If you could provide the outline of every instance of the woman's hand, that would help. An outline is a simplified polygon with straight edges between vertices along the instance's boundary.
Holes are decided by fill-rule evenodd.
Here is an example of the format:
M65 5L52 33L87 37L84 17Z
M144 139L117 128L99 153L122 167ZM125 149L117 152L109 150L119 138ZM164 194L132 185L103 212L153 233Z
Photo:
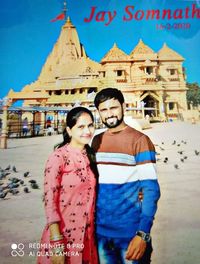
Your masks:
M53 223L49 226L50 232L50 244L55 246L52 249L53 255L49 258L51 258L51 263L54 264L64 264L65 262L65 256L63 252L64 252L64 245L63 236L60 232L59 224L57 223Z
M65 264L65 256L63 255L57 254L59 255L54 255L50 257L51 259L52 264Z

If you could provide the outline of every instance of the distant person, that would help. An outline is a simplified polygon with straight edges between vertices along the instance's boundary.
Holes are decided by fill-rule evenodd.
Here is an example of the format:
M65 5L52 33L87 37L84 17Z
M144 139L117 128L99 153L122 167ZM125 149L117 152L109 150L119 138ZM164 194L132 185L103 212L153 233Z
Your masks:
M154 145L146 135L125 124L124 119L125 104L123 94L118 90L114 88L106 88L97 93L94 102L103 123L109 129L95 136L92 143L92 146L96 152L96 157L99 174L99 182L97 198L96 215L97 213L96 222L99 259L101 264L121 264L136 263L149 264L152 250L150 232L155 214L157 209L157 202L160 196L160 192L155 165L156 161ZM142 201L139 197L142 190Z
M62 130L66 129L65 128L65 122L63 118L61 121Z
M46 122L46 128L52 127L51 126L51 119L49 117Z
M40 123L39 122L35 124L35 135L38 136L39 136L40 130Z
M150 118L149 114L147 114L146 113L145 118L148 122L150 119Z
M82 107L75 107L67 114L66 123L66 127L63 132L63 136L64 140L50 156L47 161L45 169L44 190L44 203L46 214L47 223L42 235L41 244L48 247L41 247L41 256L38 257L38 264L65 264L81 264L83 263L94 264L98 263L97 253L95 244L94 215L95 203L96 169L94 161L94 154L88 144L93 136L94 130L94 121L92 113L86 108Z
M29 118L25 117L22 123L22 132L23 136L27 136L28 130L29 132L28 125L28 119Z
M51 119L49 117L46 122L47 134L49 136L51 136L53 134L54 130L51 123Z

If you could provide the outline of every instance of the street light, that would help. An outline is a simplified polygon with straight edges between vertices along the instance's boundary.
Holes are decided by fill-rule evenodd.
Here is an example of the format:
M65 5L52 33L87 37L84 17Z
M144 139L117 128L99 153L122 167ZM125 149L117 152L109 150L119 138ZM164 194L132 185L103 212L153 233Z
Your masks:
M144 108L146 104L146 102L142 101L141 100L139 108L141 108L142 112L142 117L145 118L145 113Z
M2 118L2 129L0 137L0 149L6 149L7 147L7 135L8 131L7 126L7 111L9 106L10 100L8 97L4 97L3 99L0 99L0 105L2 108L3 113Z

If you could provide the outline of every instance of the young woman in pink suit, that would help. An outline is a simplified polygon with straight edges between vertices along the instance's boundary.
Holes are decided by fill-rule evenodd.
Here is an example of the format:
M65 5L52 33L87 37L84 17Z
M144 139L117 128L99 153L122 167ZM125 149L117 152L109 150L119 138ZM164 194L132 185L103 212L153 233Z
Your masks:
M95 239L94 220L95 199L96 179L96 169L94 161L94 154L88 144L92 137L94 132L93 117L92 113L86 108L82 107L75 107L67 115L66 124L66 128L63 133L64 140L48 158L45 169L44 192L44 201L47 223L42 235L40 249L38 260L38 264L98 264Z

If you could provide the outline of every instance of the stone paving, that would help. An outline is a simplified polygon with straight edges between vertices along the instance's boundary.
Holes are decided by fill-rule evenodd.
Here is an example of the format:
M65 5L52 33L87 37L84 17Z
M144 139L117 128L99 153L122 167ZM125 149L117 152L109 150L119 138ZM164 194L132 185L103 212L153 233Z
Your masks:
M159 200L158 209L152 231L153 243L154 251L152 255L152 264L196 264L200 263L200 252L199 248L200 232L200 160L200 125L181 122L172 122L170 123L159 123L153 124L151 129L143 130L152 140L156 146L159 181L161 188L161 199ZM54 135L45 137L14 139L8 139L8 149L4 150L0 150L0 167L4 169L9 165L11 166L11 174L6 177L18 177L25 182L19 188L20 192L16 195L8 194L4 199L0 199L0 263L5 264L23 264L36 263L36 258L37 248L45 222L44 212L42 199L43 189L43 169L48 156L53 149L54 145L62 140L62 135ZM32 189L29 180L34 180L39 184L39 189ZM24 185L29 188L30 192L26 193L23 191ZM23 252L20 248L15 249L15 243L19 246L24 246ZM30 171L28 177L24 177L24 172ZM13 166L17 168L17 173L12 170ZM20 256L24 252L24 256ZM6 181L6 179L0 181Z

